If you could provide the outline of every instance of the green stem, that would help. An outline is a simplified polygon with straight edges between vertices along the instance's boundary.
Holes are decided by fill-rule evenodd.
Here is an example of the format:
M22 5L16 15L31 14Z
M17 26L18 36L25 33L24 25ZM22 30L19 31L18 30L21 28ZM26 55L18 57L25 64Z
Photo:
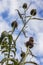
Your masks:
M28 57L29 51L29 47L28 47L24 58L22 60L18 65L24 65L24 63L26 59L27 55Z
M21 33L26 25L28 23L32 16L31 16L24 25L18 35L15 41L16 42Z
M40 65L35 62L31 61L27 62L24 62L24 64L31 63L29 64Z
M9 47L8 58L10 58L10 48L11 50L10 46L11 46L9 43ZM7 65L8 65L8 61L9 62L7 59Z

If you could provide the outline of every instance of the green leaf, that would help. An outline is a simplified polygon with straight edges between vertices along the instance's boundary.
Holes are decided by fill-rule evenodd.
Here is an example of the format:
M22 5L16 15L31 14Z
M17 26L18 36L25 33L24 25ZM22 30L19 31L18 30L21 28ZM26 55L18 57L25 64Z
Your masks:
M7 37L8 33L9 32L3 31L1 34L1 39L3 40L4 37Z
M11 34L8 35L9 44L11 44L13 39L13 38Z
M14 65L18 65L18 62L16 60L15 61L13 57L11 60L14 64Z
M6 58L5 58L1 60L2 63L6 62Z
M15 56L15 50L11 50L14 54Z
M1 61L3 65L5 61L6 63L7 59L9 61L11 61L15 64L13 65L18 65L18 62L13 58L5 58L1 60Z
M12 64L6 64L9 65L14 65Z
M39 20L43 20L43 19L39 18L30 18L32 19Z
M4 48L8 49L8 45L6 41L4 41L1 45L1 49L5 49Z
M31 61L27 62L24 62L24 64L31 63L29 64L40 65L35 62Z
M1 37L0 36L0 46L2 41Z
M1 52L3 53L8 52L8 49L6 49Z
M4 53L5 56L8 56L8 53Z

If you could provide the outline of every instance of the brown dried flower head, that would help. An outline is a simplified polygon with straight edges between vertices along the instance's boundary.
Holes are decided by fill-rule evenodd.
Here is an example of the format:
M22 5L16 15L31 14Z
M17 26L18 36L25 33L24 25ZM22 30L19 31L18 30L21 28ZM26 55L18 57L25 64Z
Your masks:
M34 44L34 40L33 37L31 37L28 39L30 40L25 43L26 47L33 48Z
M27 3L24 3L22 7L25 9L27 8Z
M22 58L24 58L25 54L25 52L22 52L21 55Z
M12 27L17 28L18 25L16 21L13 21L11 24Z
M31 15L34 16L36 15L36 9L32 9L30 12Z

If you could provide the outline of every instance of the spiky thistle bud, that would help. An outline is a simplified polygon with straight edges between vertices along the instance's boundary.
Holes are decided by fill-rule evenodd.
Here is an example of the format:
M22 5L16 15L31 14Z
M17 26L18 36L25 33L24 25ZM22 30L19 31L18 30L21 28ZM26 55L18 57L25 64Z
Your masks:
M11 24L12 27L17 28L18 25L16 21L13 21Z
M34 16L36 15L36 9L32 9L30 12L31 15Z
M26 9L27 7L27 3L24 3L22 7L24 8L22 9Z
M12 33L15 29L16 27L17 29L18 23L16 21L14 21L11 23L11 27L12 25L13 30Z
M31 37L28 39L30 40L25 43L26 47L29 47L30 49L33 48L34 44L34 40L33 37Z
M25 56L25 52L22 52L21 55L22 58L26 57Z

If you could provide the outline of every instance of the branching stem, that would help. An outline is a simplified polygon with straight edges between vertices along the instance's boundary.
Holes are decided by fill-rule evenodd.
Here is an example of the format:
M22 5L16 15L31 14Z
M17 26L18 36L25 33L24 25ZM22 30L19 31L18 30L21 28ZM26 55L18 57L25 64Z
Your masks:
M31 16L24 25L18 35L15 41L16 42L21 33L26 25L28 23L32 16Z

